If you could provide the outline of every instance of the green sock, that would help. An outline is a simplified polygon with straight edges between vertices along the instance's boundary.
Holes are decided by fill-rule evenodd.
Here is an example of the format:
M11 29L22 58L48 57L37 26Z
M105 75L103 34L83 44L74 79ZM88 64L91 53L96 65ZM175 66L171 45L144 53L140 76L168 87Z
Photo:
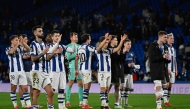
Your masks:
M79 101L82 102L83 100L83 88L82 87L78 87L78 89Z
M66 90L66 101L69 102L70 102L71 89L71 86L68 86Z

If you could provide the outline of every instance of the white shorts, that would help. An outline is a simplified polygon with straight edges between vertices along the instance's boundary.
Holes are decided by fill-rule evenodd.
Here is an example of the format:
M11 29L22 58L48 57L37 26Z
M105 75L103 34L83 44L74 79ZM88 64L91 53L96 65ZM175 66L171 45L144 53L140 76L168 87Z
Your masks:
M101 88L102 87L109 87L111 83L111 73L109 72L110 73L102 72L98 72L98 82Z
M83 84L86 84L91 82L92 81L91 78L92 71L86 70L81 70L83 71L79 71L80 75L82 76L82 80Z
M25 72L10 72L9 74L10 82L11 84L16 85L27 85L27 81L26 77Z
M57 90L58 89L65 89L66 87L66 74L63 72L59 73L61 72L50 72L49 77L51 81L51 84L52 88Z
M129 89L133 89L133 75L131 74L124 74L124 87Z
M30 72L25 72L26 77L27 81L27 85L30 86L32 85L31 77Z
M170 83L175 83L175 72L171 72L171 75L169 75L170 81Z
M35 71L31 71L31 76L32 84L32 88L39 90L41 89L41 86L43 88L47 85L51 83L50 78L49 80L49 75L47 73L43 72L41 72L34 70Z

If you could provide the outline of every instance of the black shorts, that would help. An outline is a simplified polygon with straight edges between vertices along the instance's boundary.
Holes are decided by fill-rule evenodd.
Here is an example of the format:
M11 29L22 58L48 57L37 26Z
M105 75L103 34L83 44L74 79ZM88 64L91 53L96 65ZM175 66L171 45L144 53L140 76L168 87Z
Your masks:
M117 69L113 69L111 73L111 83L124 83L124 72L123 68L118 69L117 67Z

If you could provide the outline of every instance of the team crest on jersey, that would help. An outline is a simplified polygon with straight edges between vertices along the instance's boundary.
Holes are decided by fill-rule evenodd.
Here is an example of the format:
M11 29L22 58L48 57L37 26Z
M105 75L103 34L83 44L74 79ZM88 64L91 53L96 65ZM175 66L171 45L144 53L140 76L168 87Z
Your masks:
M133 56L132 52L130 55Z

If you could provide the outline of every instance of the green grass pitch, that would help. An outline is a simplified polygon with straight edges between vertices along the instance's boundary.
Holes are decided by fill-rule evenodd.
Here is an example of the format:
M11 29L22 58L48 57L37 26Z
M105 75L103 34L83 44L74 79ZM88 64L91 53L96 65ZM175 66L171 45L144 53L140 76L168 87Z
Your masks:
M129 104L134 107L130 108L132 109L157 109L155 108L156 106L154 94L130 94L129 97ZM163 105L163 109L190 109L190 95L188 94L174 94L172 95L171 96L170 103L174 106L170 107L164 107ZM13 106L9 96L9 93L2 93L1 91L0 96L0 109L13 109ZM93 108L94 109L100 109L100 101L99 94L94 94L90 93L89 96L89 103ZM79 102L78 99L78 95L75 93L71 95L71 107L68 109L80 109L82 108L78 106ZM39 98L39 104L43 106L45 107L42 109L46 109L46 95L43 93L42 93ZM114 95L112 94L110 94L110 100L109 98L110 103L109 104L112 109L114 109ZM57 94L55 94L54 99L55 109L58 109L57 100ZM18 105L21 107L21 105L19 99L20 98L17 98ZM16 95L18 96L18 94ZM19 109L21 109L20 107Z

